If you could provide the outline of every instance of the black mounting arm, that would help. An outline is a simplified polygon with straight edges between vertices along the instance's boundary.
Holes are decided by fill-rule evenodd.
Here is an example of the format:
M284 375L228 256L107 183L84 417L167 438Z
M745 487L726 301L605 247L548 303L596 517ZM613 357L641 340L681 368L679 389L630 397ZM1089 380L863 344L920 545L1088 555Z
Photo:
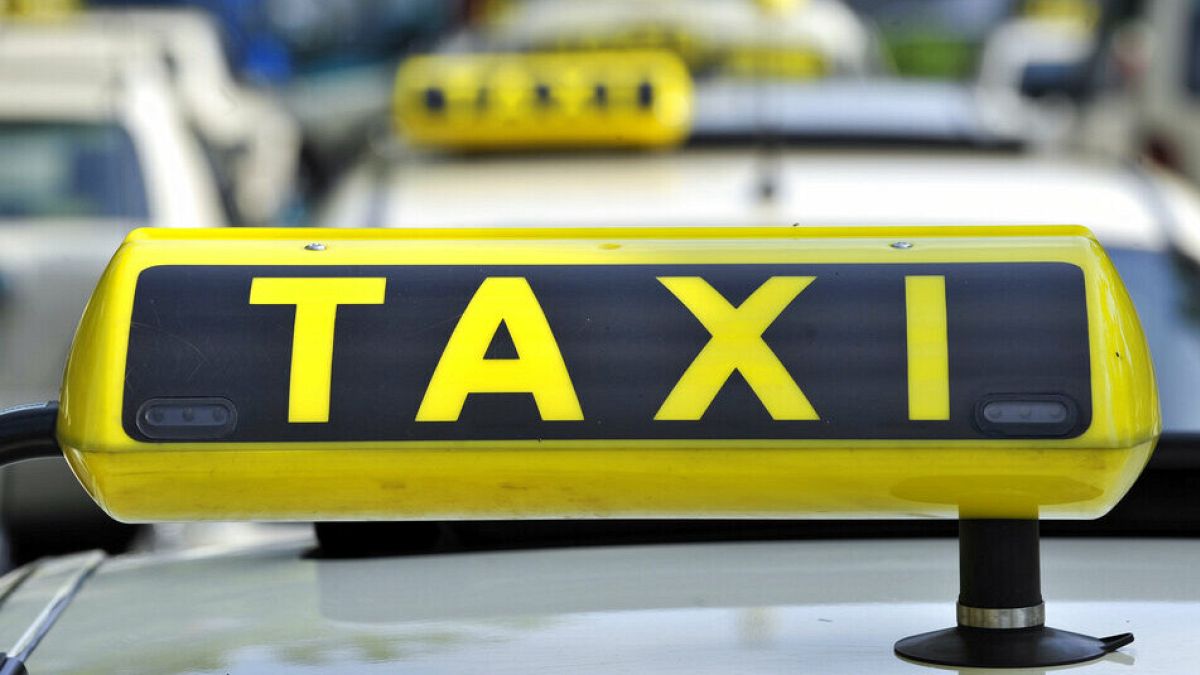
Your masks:
M1039 521L1035 519L964 519L959 522L960 582L956 627L908 637L896 643L895 652L904 658L935 665L992 668L1048 667L1082 662L1099 658L1134 641L1131 633L1097 638L1045 626L1045 614L1040 585Z
M55 432L59 407L58 400L40 403L20 405L0 410L0 466L30 459L54 457L61 457L61 451L55 436Z

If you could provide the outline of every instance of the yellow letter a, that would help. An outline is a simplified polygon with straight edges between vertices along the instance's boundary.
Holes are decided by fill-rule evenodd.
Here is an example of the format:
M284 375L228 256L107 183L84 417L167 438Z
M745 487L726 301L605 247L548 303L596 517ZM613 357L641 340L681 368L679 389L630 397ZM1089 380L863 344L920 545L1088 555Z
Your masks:
M542 420L583 420L583 415L561 354L545 316L527 280L521 277L489 277L481 284L458 322L436 367L416 417L416 421L457 421L469 393L532 393ZM518 358L488 359L484 356L502 322L507 326Z

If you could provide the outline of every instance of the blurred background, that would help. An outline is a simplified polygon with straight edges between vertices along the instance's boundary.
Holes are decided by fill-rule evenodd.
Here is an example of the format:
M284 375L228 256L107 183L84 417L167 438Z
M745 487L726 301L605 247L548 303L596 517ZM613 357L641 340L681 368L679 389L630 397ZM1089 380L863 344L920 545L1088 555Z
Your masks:
M55 398L75 323L98 276L125 234L135 227L437 227L707 225L1084 224L1105 243L1130 289L1150 338L1162 391L1166 434L1149 473L1104 527L1171 533L1197 531L1200 424L1200 304L1195 269L1200 247L1200 3L1187 0L188 0L0 0L0 406ZM37 460L0 473L0 520L5 564L82 548L174 547L265 535L253 526L141 529L112 522L94 507L61 461Z

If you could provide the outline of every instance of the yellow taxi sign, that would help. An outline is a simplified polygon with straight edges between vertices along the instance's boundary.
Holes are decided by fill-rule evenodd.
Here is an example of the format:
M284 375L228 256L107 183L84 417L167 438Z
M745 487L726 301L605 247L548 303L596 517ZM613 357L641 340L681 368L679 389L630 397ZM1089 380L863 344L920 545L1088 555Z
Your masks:
M683 62L668 51L645 50L620 52L445 55L408 58L397 75L394 106L398 128L408 142L418 145L467 150L561 147L655 147L675 144L686 138L691 118L691 79Z
M802 0L757 0L758 8L765 13L775 15L785 15L795 11L803 4Z
M731 49L720 64L720 71L724 74L737 77L751 77L793 79L816 79L828 75L831 68L825 56L815 49L792 48L749 47Z
M1099 18L1100 9L1094 0L1027 0L1023 7L1022 14L1029 18L1050 21L1063 22L1076 25L1082 28L1091 28Z
M36 20L49 19L62 19L79 13L82 9L80 0L0 0L0 17L10 17L16 19L32 19Z
M99 284L76 336L64 385L57 439L84 486L109 513L120 519L267 519L834 516L1096 517L1114 505L1137 477L1160 431L1151 363L1134 310L1108 258L1086 230L1077 227L787 229L432 230L139 230L129 236Z

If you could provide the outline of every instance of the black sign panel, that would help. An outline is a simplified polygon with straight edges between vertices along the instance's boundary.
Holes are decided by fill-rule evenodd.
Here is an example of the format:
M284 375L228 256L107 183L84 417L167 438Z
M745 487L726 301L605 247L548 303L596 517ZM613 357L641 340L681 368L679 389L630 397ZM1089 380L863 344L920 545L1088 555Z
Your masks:
M173 399L218 402L208 407L222 418L220 438L185 440L282 441L581 439L967 439L1006 435L988 420L1001 419L1007 408L1057 415L1057 426L1017 425L1015 436L1077 436L1091 424L1091 397L1087 317L1083 271L1066 263L966 263L962 264L845 264L446 266L160 266L142 272L136 289L127 361L123 425L132 438L169 440L139 429L137 413L160 410ZM415 419L432 375L469 301L487 277L526 278L552 331L583 414L582 421L543 421L530 393L470 393L456 422L419 422ZM656 412L709 339L711 334L658 277L700 277L736 307L773 276L810 276L816 278L776 316L761 336L819 415L819 420L774 420L739 371L729 377L698 421L654 420ZM288 422L295 305L249 303L252 280L257 277L385 277L384 303L341 305L337 308L327 422ZM950 415L946 420L910 420L905 278L909 276L944 276ZM503 328L487 351L488 359L516 357Z

